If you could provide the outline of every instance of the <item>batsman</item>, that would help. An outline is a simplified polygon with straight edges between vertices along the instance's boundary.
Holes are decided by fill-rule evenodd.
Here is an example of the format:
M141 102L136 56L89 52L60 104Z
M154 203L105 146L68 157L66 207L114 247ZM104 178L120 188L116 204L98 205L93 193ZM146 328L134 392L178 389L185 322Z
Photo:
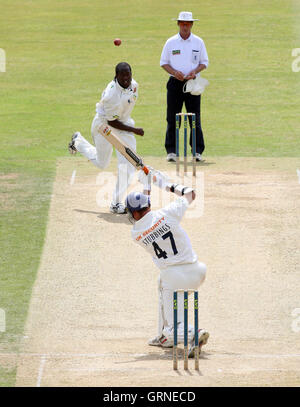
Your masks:
M173 291L179 289L197 289L204 281L206 274L206 265L198 261L197 255L193 249L189 237L180 224L185 213L192 201L196 198L195 191L191 188L170 183L160 171L152 172L147 175L141 170L138 179L144 186L144 192L131 192L127 197L125 202L130 220L133 224L132 233L133 240L147 251L160 271L158 280L159 310L158 335L147 342L151 346L160 346L164 348L173 348ZM163 208L155 211L151 210L150 194L151 190L151 181L157 186L171 193L177 194L179 198ZM178 343L183 343L184 337L183 292L178 294ZM189 357L194 357L195 343L194 326L188 325L188 335L190 339L189 348ZM198 329L199 354L203 345L207 343L209 334L205 329Z

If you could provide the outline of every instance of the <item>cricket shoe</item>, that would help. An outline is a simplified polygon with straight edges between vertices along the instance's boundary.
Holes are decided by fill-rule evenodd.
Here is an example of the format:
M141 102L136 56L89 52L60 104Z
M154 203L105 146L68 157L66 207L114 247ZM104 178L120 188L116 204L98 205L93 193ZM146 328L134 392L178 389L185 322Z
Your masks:
M119 203L115 204L111 204L110 207L110 211L111 213L120 214L125 214L127 213L126 208L122 203Z
M160 338L160 336L157 336L151 339L149 339L148 344L150 346L161 346L161 344L159 340Z
M172 348L173 346L173 340L174 339L170 338L169 339L163 335L162 336L158 336L148 341L148 345L153 346L157 346L165 348Z
M201 350L203 345L207 344L209 336L209 332L204 329L198 329L198 334L199 352L199 356L201 352ZM195 337L193 337L190 343L189 351L188 352L188 356L189 358L193 358L195 353Z
M75 142L76 138L80 135L80 132L75 132L72 136L71 142L68 145L68 149L71 155L72 154L76 154L77 150L75 146Z
M167 160L169 162L175 162L176 160L176 154L174 153L170 153L168 154L167 155L166 161Z
M196 153L195 158L196 156L196 161L199 162L203 162L204 160L201 154L200 153Z

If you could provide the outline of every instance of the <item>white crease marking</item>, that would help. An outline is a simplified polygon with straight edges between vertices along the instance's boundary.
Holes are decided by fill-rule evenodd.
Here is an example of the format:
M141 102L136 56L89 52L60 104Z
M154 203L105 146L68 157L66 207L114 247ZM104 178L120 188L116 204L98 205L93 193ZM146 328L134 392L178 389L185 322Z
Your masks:
M72 175L70 181L70 185L73 185L75 183L76 171L77 170L73 170Z
M44 368L46 361L46 355L42 355L41 358L38 374L37 382L36 387L40 387L42 379Z

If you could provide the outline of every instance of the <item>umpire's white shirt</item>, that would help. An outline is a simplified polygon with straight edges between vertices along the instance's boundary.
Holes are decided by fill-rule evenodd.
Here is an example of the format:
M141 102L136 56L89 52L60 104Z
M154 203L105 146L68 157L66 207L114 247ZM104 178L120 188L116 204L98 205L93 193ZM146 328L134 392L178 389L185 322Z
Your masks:
M180 71L185 75L189 74L192 70L196 69L199 64L203 64L207 67L209 62L207 53L205 45L203 40L199 37L191 33L188 39L184 40L178 33L167 40L164 46L161 56L160 62L160 66L168 64L174 69Z
M197 262L197 256L192 248L190 240L187 234L181 226L180 222L185 212L189 205L187 199L183 196L162 209L155 211L151 211L138 221L134 225L132 229L132 237L134 241L147 250L152 257L154 262L160 269L164 269L169 266L192 263Z
M131 84L127 90L120 86L117 80L114 80L109 83L103 93L100 102L96 104L96 111L99 117L104 120L109 121L118 120L124 123L128 122L131 113L133 109L137 99L138 95L138 84L133 78Z

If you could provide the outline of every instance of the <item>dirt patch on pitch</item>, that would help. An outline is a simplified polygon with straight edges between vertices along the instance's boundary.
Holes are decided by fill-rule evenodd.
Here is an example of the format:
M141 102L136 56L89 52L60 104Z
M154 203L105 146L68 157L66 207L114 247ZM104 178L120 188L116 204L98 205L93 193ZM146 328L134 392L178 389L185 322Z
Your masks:
M300 385L300 283L299 279L300 203L300 188L296 172L300 160L269 158L209 158L198 166L197 188L198 202L190 211L183 224L199 257L208 267L207 278L200 290L200 324L210 331L211 337L200 359L200 373L195 373L191 359L189 372L184 372L182 362L178 373L172 370L172 351L147 346L147 339L156 335L157 299L156 283L158 272L147 254L130 240L130 225L125 217L110 214L108 208L112 186L114 182L112 173L100 172L85 160L73 157L58 162L44 250L32 297L24 341L18 363L17 386L228 386L280 386ZM174 171L176 167L157 157L146 161L157 168ZM153 196L154 207L168 203L169 195L156 189ZM192 181L189 175L183 182L190 185ZM108 170L116 170L114 161Z

